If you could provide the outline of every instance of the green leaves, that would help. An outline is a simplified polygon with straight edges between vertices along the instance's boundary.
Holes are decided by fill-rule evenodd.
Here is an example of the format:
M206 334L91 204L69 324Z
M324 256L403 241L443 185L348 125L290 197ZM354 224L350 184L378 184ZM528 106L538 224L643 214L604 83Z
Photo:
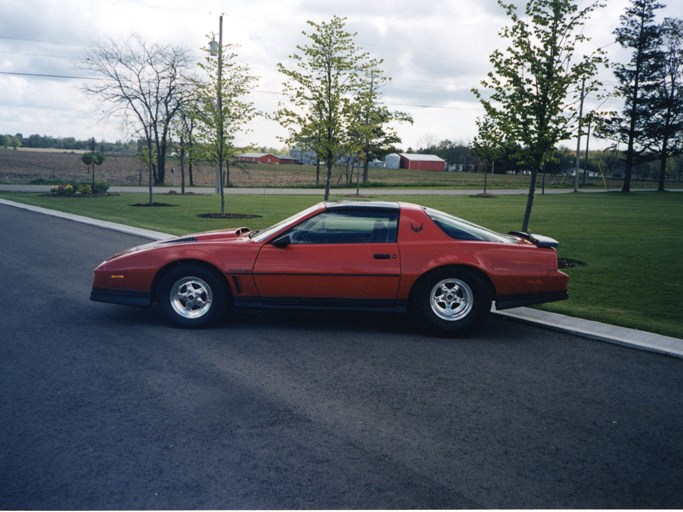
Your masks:
M559 141L570 136L577 114L576 95L583 80L591 80L603 60L602 53L598 51L589 56L575 56L576 45L586 39L580 31L591 12L601 6L597 2L580 11L571 0L530 0L526 6L524 18L519 16L514 5L500 2L512 22L500 32L501 37L510 41L506 51L496 50L489 59L494 69L481 84L487 94L477 89L473 91L482 103L488 116L495 120L511 142L518 143L528 150L524 158L527 164L540 170ZM589 83L589 89L595 88L598 83Z
M302 33L308 38L308 44L297 46L297 53L290 55L288 64L278 63L278 69L285 79L283 89L288 101L280 106L274 117L290 132L284 142L315 152L320 160L325 162L327 167L325 199L329 198L329 191L332 165L342 156L364 155L365 160L372 145L397 140L396 133L383 127L392 120L408 120L409 116L402 113L393 113L378 103L381 86L387 81L380 69L381 61L373 58L354 43L355 34L347 32L345 28L346 19L335 16L328 22L307 22L314 31Z
M625 49L630 51L629 62L614 65L614 73L618 81L615 91L615 96L624 100L624 105L621 112L602 116L598 127L600 136L626 146L624 181L622 191L630 191L633 168L635 164L654 159L660 159L659 190L664 190L667 159L683 151L683 137L681 133L683 121L683 20L667 18L661 24L656 21L656 11L665 6L654 0L633 0L621 19L621 24L614 32L617 42Z
M104 155L98 152L92 153L85 153L81 156L81 160L84 164L88 166L93 165L101 165L105 159Z
M595 90L600 84L594 79L598 66L604 62L603 51L597 50L590 55L576 56L577 46L587 40L581 30L591 13L603 5L596 2L580 10L572 0L528 0L524 15L520 17L514 4L498 0L510 19L510 24L502 29L499 35L509 41L506 50L496 50L489 56L493 69L481 83L483 90L473 89L485 109L486 116L505 136L509 143L520 145L523 149L519 156L520 161L529 166L532 171L528 205L522 229L527 230L532 206L536 175L551 159L558 142L569 137L577 120L580 90L583 82L587 91ZM481 134L482 141L490 137L485 133Z
M251 74L249 66L238 62L237 45L223 44L218 50L220 59L212 55L209 50L205 50L206 54L204 61L197 64L204 77L195 80L196 107L194 111L197 122L197 138L203 142L208 150L205 156L214 163L225 162L235 150L234 141L237 134L245 131L247 125L259 114L254 105L247 97L258 81L258 78Z

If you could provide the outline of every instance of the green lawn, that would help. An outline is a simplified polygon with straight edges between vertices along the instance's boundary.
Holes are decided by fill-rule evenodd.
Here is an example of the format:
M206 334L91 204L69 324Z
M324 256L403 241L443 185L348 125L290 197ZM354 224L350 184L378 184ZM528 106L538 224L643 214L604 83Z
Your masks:
M582 261L585 265L567 270L570 277L570 300L542 306L547 310L683 338L680 304L683 297L683 195L678 193L616 193L551 195L537 196L531 224L531 231L555 237L560 241L559 257ZM177 234L245 225L253 229L265 227L320 200L318 196L226 196L226 212L260 216L252 219L202 219L199 214L216 212L220 206L217 196L193 196L155 195L155 201L176 205L169 207L135 207L130 205L146 201L145 195L125 194L103 198L58 198L35 194L2 193L0 197L145 228ZM420 195L399 197L377 196L381 200L395 199L423 204L455 214L502 232L519 229L526 199L524 195L489 198Z

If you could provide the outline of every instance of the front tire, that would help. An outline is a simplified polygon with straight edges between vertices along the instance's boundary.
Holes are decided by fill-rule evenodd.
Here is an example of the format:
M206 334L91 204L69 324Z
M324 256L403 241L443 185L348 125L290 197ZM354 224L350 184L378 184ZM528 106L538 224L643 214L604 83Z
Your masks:
M182 327L196 328L210 325L223 315L227 309L228 297L226 286L218 272L210 268L196 264L183 264L172 269L161 278L158 288L157 299L160 310L169 321L175 325Z
M464 268L446 268L424 276L416 285L412 299L412 310L420 325L436 335L445 336L455 336L463 334L480 324L484 319L490 310L492 301L490 289L484 278L475 271Z

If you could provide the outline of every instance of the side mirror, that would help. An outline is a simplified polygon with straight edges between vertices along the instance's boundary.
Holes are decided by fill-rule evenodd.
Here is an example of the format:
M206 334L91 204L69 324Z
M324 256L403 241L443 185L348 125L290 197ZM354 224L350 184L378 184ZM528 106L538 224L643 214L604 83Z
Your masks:
M272 241L272 245L278 248L286 248L291 242L291 238L289 234L286 234L279 237Z

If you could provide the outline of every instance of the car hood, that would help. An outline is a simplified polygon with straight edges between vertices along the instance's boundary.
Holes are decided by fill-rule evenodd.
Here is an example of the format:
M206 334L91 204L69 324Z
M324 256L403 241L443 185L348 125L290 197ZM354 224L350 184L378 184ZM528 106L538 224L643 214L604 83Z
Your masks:
M158 245L169 244L202 242L227 241L238 238L250 232L249 228L243 227L230 229L210 231L186 235L180 237L172 238L157 242Z
M184 244L188 244L220 242L227 242L240 240L249 240L245 235L251 231L245 227L203 232L185 235L152 242L130 248L124 251L115 254L105 261L110 261L128 255L145 251L162 250L170 247Z

